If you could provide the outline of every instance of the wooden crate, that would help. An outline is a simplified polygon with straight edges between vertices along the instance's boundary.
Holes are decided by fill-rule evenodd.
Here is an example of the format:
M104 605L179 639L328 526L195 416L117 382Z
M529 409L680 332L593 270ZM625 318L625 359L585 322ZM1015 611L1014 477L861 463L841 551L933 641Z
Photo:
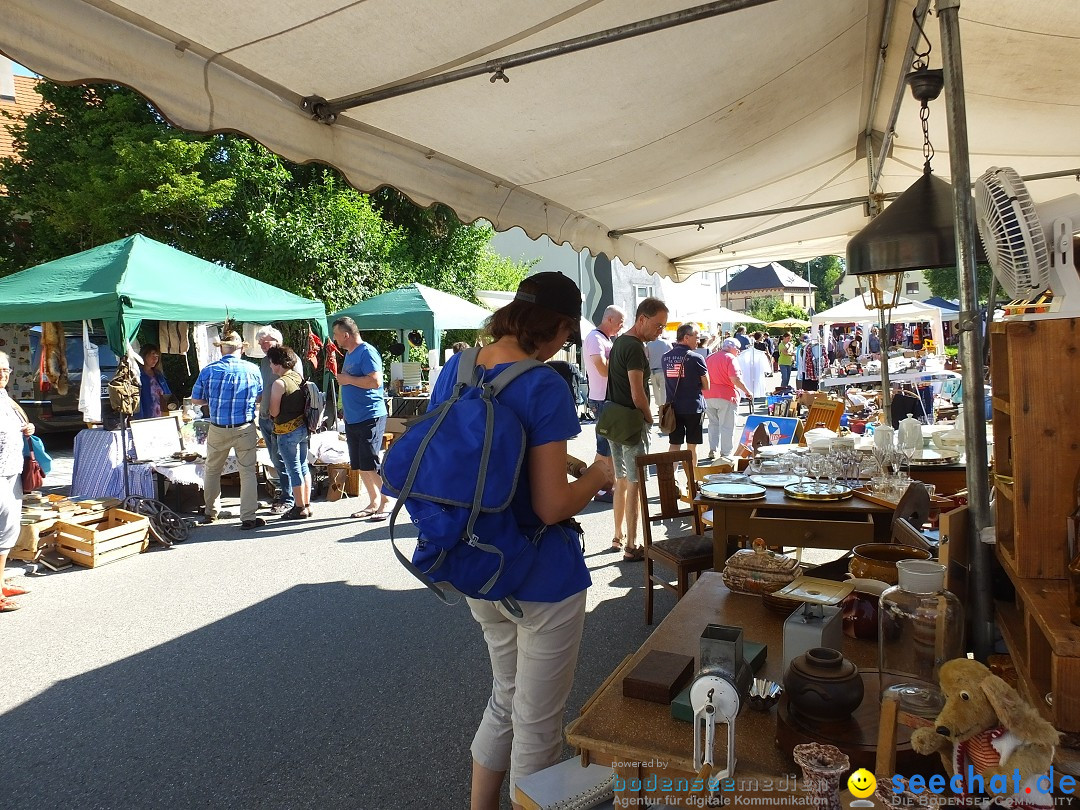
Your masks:
M56 539L58 551L80 566L92 568L140 553L148 547L149 519L122 509L109 509L99 522L82 525L65 521L58 521L56 527Z
M1019 678L1021 692L1057 729L1067 732L1080 732L1080 691L1076 686L1080 681L1080 627L1072 624L1069 617L1067 583L1061 580L1019 578L1006 562L1004 566L1016 589L1015 602L997 602L998 625L1006 642ZM1047 693L1053 696L1053 706L1045 700Z
M1080 422L1073 413L1074 399L1072 386L1061 381L1075 380L1080 372L1080 318L1063 318L1050 320L994 323L990 332L993 392L992 405L994 428L995 487L997 494L997 543L999 554L1018 577L1063 580L1068 562L1066 520L1076 508L1075 484L1080 466Z

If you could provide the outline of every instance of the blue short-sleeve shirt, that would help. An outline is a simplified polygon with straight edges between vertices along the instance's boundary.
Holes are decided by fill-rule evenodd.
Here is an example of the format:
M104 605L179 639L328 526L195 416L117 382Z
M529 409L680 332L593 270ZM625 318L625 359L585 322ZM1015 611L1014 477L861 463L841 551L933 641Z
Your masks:
M341 396L346 424L357 424L388 415L383 388L367 389L354 385L341 385ZM341 370L347 374L355 376L364 376L383 370L382 359L377 350L370 344L365 342L355 347L345 355Z
M671 402L676 413L683 414L703 413L705 406L700 379L707 374L706 362L702 357L682 344L677 344L663 356L663 368L665 379L667 401Z
M525 429L527 449L552 442L571 439L580 432L580 424L569 389L564 379L551 368L531 370L512 382L499 396L499 402L514 411ZM585 562L579 536L575 533L563 534L559 527L551 527L540 542L538 558L524 583L514 595L517 599L526 601L559 602L591 586L591 578ZM510 506L522 531L530 536L542 523L532 506L528 456L523 461L517 488ZM459 354L452 356L439 375L431 396L431 407L451 397L458 373ZM485 379L490 380L510 364L498 364L486 372Z

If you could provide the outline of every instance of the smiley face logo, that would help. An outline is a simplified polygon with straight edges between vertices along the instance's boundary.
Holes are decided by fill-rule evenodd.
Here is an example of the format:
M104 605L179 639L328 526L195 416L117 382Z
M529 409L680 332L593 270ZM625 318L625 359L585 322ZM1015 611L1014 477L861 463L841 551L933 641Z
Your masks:
M876 789L876 777L868 770L864 768L860 768L850 775L848 781L848 787L851 794L857 798L865 798L871 795Z

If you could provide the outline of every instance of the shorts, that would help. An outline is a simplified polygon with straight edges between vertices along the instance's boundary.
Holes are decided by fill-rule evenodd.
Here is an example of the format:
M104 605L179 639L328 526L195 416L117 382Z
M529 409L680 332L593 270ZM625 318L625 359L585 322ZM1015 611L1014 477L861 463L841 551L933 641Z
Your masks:
M675 413L676 427L669 435L669 440L672 445L680 445L684 443L691 445L701 445L703 440L702 413L689 413L685 414Z
M616 443L611 443L611 456L613 460L615 479L624 479L635 484L639 482L636 460L639 456L649 453L649 434L648 430L643 430L643 440L636 445L624 445Z
M596 437L596 455L609 458L612 454L611 445L607 439L597 434ZM588 403L594 414L596 419L598 420L605 404L603 400L599 401L590 399Z
M378 471L380 466L380 457L387 416L382 416L377 418L358 423L346 424L346 439L351 469L363 471Z

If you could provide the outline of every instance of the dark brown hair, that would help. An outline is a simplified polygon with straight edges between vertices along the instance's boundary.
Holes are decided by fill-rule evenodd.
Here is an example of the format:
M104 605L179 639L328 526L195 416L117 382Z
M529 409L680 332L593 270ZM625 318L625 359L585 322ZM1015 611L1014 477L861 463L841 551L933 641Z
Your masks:
M572 333L576 333L578 325L573 319L549 309L520 300L514 300L495 312L487 321L485 329L496 341L506 336L514 336L523 351L530 354L536 351L540 345L550 342L564 326L569 326ZM536 295L539 286L531 283L531 279L525 278L519 286L518 292Z
M271 363L282 367L286 369L293 369L296 365L298 361L298 357L292 349L285 346L277 345L270 348L265 354Z

